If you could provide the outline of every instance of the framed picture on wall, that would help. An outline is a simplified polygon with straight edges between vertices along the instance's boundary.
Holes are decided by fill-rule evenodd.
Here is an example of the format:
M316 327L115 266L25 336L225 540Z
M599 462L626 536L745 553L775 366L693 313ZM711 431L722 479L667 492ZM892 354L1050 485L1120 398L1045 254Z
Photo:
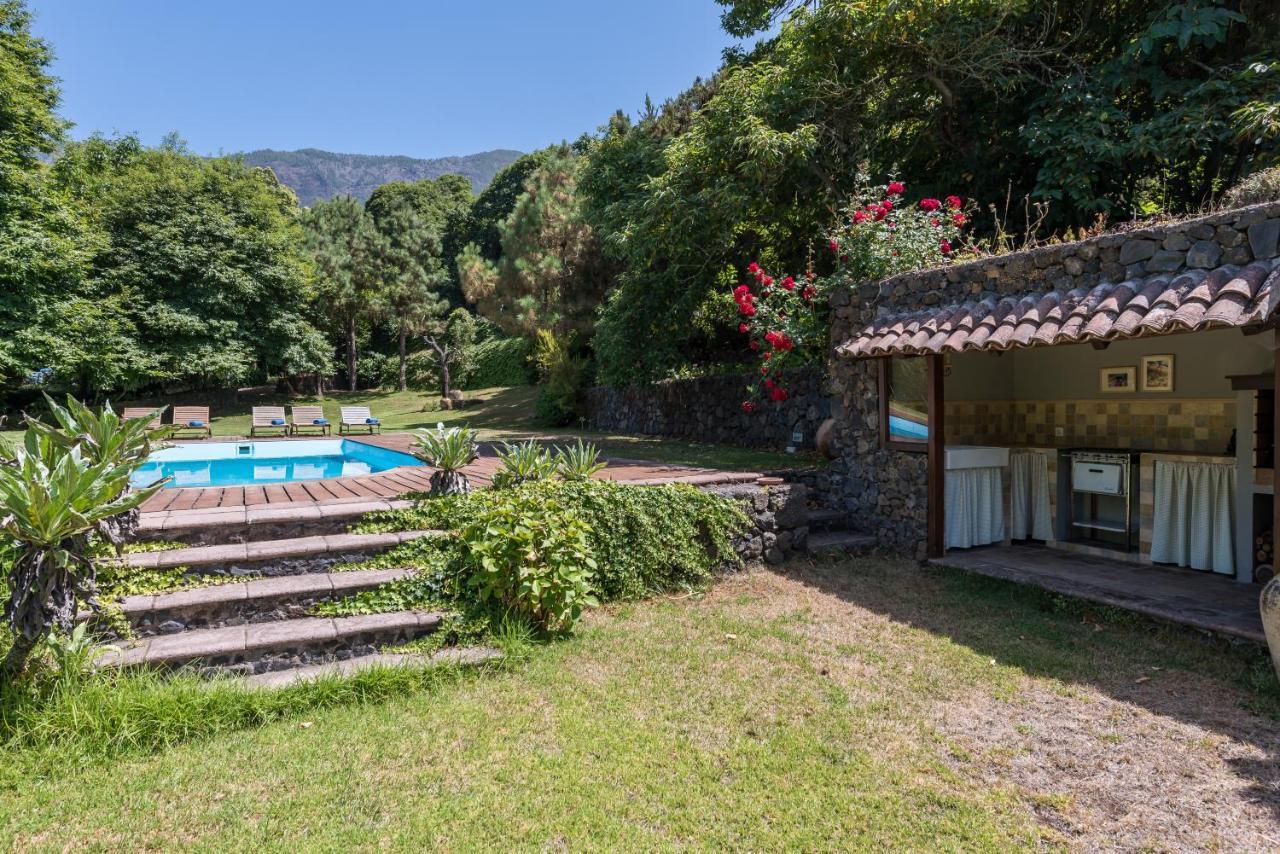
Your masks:
M1130 367L1116 367L1100 369L1100 392L1107 393L1130 393L1136 391L1136 368Z
M1151 355L1143 357L1141 367L1141 391L1146 392L1172 392L1174 388L1174 355Z

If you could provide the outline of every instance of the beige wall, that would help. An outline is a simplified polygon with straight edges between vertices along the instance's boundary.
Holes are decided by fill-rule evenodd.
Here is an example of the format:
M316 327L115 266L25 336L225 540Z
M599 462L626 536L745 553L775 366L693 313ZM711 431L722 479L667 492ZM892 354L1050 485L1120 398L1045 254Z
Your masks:
M969 353L950 356L945 398L956 401L1005 400L1035 401L1078 400L1134 401L1230 399L1233 395L1227 375L1270 372L1274 355L1265 345L1275 340L1271 335L1245 336L1237 330L1214 330L1116 342L1104 350L1096 350L1089 344L1022 349L1001 354ZM1142 356L1170 353L1175 356L1175 390L1171 393L1104 394L1098 391L1098 372L1103 368L1130 366L1138 368Z

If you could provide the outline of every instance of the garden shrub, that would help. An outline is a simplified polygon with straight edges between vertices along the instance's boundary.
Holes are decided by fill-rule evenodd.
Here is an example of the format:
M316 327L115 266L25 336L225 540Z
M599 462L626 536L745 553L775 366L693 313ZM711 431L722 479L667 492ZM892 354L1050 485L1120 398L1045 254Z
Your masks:
M488 490L461 496L423 500L411 509L370 514L354 529L360 532L461 528L471 524L479 515L494 506L532 497L573 510L589 527L588 544L597 563L592 592L603 601L627 600L664 592L693 589L705 584L718 567L738 562L731 540L748 525L746 516L734 502L687 485L636 486L601 480L571 481L548 480L524 485L505 491ZM415 540L377 556L372 565L385 567L438 566L446 560L441 551L450 548L445 540Z
M529 360L530 348L528 340L523 338L495 338L478 343L468 352L473 368L466 378L463 388L472 389L531 385L536 380Z
M496 603L507 611L527 618L536 626L554 635L571 629L585 607L598 604L591 592L596 562L589 544L591 529L572 508L564 507L555 497L528 491L514 491L504 500L491 503L460 531L470 590L477 594L481 603Z
M574 354L572 336L557 337L547 330L539 330L531 358L537 369L541 386L535 405L535 412L540 423L553 427L564 426L584 419L587 413L586 392L590 382L590 361L586 356Z

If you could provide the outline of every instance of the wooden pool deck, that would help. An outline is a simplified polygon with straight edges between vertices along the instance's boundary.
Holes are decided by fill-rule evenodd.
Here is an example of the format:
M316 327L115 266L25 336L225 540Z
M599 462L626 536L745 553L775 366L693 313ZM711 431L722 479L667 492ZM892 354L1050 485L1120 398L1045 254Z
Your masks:
M374 474L281 484L226 487L188 487L163 489L142 506L143 513L269 505L326 504L388 499L429 489L432 468L405 466ZM762 475L754 472L737 472L623 459L606 459L607 467L596 477L640 484L683 482L705 485L754 481ZM482 443L480 459L464 469L474 486L483 488L490 484L499 464L492 445ZM414 436L407 433L388 433L374 436L347 436L341 437L404 453L409 452ZM212 441L237 441L227 437L217 437Z

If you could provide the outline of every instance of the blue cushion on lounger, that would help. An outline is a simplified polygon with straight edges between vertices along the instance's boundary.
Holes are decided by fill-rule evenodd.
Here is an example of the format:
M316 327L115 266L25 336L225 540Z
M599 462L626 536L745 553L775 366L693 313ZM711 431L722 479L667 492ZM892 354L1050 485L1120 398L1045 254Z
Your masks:
M187 423L188 428L203 428L205 425L203 421L199 420L192 420Z
M286 422L284 419L271 419L271 426L284 426Z
M379 419L375 418L367 418L365 421L366 424L371 425L376 425L380 424Z
M313 425L318 426L326 426L329 422L324 418L318 418L313 420Z

